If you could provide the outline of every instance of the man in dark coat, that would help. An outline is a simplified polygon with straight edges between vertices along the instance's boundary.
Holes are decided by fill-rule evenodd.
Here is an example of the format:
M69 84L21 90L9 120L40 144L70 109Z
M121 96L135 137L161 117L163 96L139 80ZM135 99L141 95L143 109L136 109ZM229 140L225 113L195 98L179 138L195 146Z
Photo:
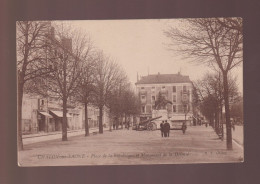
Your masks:
M164 121L163 120L161 124L160 125L161 135L163 138L164 134Z
M167 119L164 124L164 128L162 129L164 129L164 133L165 137L169 137L170 129L170 125L167 121Z

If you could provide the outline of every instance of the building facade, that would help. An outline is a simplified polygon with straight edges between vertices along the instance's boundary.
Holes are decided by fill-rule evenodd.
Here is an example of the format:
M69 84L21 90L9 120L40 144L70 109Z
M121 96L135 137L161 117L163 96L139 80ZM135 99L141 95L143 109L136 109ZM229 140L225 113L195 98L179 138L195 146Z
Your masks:
M42 98L38 96L34 95L24 94L23 100L22 113L22 130L23 134L27 134L43 132L48 132L61 131L62 127L61 127L63 115L62 107L62 103L59 99L53 98ZM68 130L77 130L85 128L85 114L84 107L78 104L76 106L69 104L67 111L68 111L66 116L68 121ZM98 127L99 123L99 109L92 105L88 105L88 120L89 128L93 128ZM107 110L104 110L103 121L103 126L108 126L110 121L109 116Z
M179 73L177 74L162 74L158 73L157 75L150 75L142 77L136 83L136 89L141 101L141 112L140 116L141 120L153 117L152 116L152 110L156 109L155 103L158 98L159 94L167 100L171 102L166 105L169 119L175 115L185 114L190 117L192 116L192 94L193 86L191 81L188 76L184 76Z

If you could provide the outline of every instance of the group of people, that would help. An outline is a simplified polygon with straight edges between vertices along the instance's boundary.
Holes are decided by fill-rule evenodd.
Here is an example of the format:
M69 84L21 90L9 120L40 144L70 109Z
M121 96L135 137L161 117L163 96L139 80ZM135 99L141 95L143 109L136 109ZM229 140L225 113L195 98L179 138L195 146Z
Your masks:
M167 120L163 121L162 121L161 125L160 123L161 135L163 137L169 137L170 131L170 125L167 121Z

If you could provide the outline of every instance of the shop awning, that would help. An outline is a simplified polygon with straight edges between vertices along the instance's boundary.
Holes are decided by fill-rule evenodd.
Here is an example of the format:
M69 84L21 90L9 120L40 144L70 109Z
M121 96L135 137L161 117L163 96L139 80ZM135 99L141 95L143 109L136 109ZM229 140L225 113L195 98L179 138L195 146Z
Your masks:
M63 117L63 112L61 111L50 111L58 117ZM66 116L68 118L72 118L72 116L67 113Z
M54 117L49 114L50 113L45 112L38 112L41 114L47 117L53 118L51 117Z

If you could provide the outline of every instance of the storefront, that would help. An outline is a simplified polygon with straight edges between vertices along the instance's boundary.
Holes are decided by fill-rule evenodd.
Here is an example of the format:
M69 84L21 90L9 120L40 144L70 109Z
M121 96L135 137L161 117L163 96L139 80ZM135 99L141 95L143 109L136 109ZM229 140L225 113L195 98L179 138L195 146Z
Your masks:
M50 115L52 115L54 120L54 131L61 131L62 129L62 128L63 112L61 111L54 111L50 110L49 113L50 111ZM69 128L69 121L71 121L72 116L67 113L66 115L67 119L67 123L68 127L66 128Z
M53 116L48 113L44 111L38 111L38 131L41 132L47 132L51 131L50 126L52 122Z

